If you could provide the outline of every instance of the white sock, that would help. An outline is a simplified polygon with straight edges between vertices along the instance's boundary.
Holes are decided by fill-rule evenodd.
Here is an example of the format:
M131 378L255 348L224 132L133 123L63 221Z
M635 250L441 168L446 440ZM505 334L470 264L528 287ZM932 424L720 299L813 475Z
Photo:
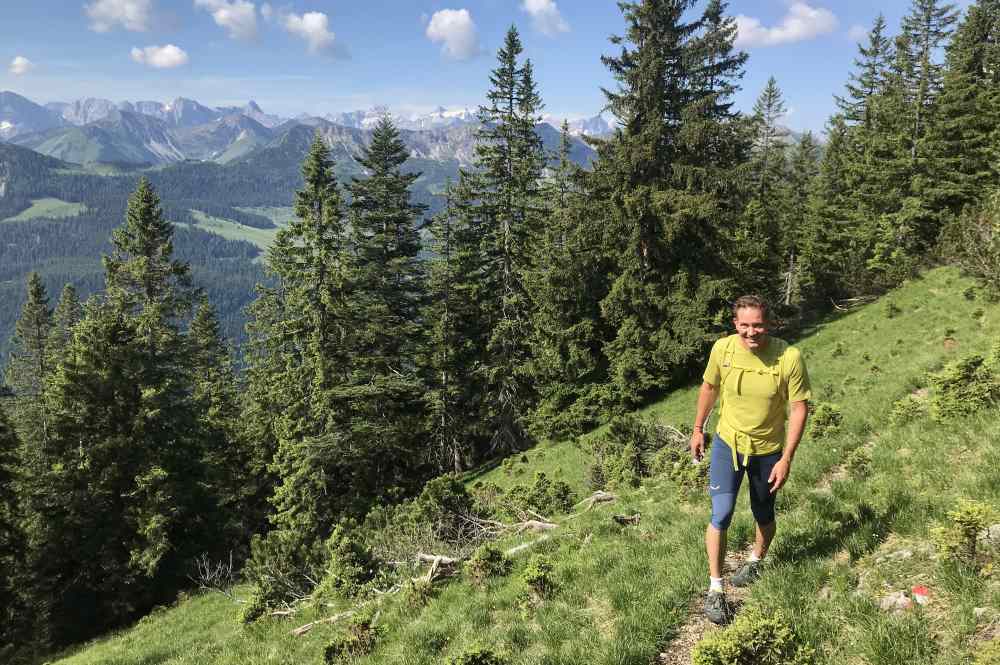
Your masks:
M746 561L749 563L758 562L762 560L761 558L757 556L755 552L751 552L749 556Z
M720 578L712 577L710 575L710 586L709 591L720 592L720 593L724 591L722 584L723 581L721 577Z

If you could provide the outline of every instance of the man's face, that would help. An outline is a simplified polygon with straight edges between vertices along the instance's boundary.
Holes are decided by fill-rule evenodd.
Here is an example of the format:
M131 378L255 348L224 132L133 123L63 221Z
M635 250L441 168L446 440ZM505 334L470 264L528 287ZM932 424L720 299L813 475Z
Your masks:
M752 351L762 348L766 344L767 326L762 310L756 308L747 307L738 309L733 320L736 330L745 348Z

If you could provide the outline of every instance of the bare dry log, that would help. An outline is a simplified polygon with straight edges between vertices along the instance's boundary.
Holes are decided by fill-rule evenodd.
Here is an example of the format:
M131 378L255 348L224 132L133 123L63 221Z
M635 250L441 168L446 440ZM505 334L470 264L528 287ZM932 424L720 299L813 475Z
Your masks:
M349 610L326 618L313 621L303 625L291 631L290 635L299 636L303 635L311 631L315 626L334 623L355 614L353 610Z
M558 528L559 524L534 520L528 520L514 526L514 534L520 534L526 531L537 532L547 531Z

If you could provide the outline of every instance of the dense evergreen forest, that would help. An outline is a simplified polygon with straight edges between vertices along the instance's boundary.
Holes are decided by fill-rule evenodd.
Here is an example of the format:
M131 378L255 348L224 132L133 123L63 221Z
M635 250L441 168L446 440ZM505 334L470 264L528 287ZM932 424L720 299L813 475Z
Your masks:
M516 30L511 27L489 79L473 167L461 170L434 211L417 195L400 132L386 119L356 160L363 168L346 178L327 145L313 138L297 184L285 183L286 201L262 200L251 162L237 172L210 165L180 165L140 179L72 175L47 182L48 195L74 200L73 188L85 188L102 210L127 209L123 223L100 238L87 217L56 221L65 244L88 243L105 256L99 270L56 261L28 241L29 227L5 227L0 275L13 263L37 263L10 343L0 415L0 660L32 659L133 620L190 585L196 561L233 559L257 591L242 615L247 622L321 587L355 594L379 569L357 532L407 534L410 524L433 524L434 538L447 539L463 528L441 507L470 500L453 474L524 449L540 438L574 436L693 378L708 345L726 328L728 301L749 291L771 299L787 332L825 314L834 302L878 294L937 262L957 263L995 289L1000 286L1000 133L1000 0L977 0L963 15L939 0L916 0L896 34L879 18L859 50L822 148L813 134L787 141L780 84L772 79L748 115L731 104L748 59L733 46L737 28L723 0L712 0L698 13L693 0L637 0L620 3L625 28L603 61L618 83L604 94L618 125L613 137L591 141L598 157L589 170L572 163L568 130L559 155L548 155L536 131L544 101ZM295 219L278 231L258 273L235 277L211 266L256 255L257 248L170 223L186 215L193 171L230 177L217 204L229 216L237 206L294 205ZM217 313L248 303L242 364L237 367ZM231 283L261 282L245 299ZM243 211L243 224L265 226L270 220ZM430 252L423 252L418 226L431 232ZM39 174L54 165L37 157Z

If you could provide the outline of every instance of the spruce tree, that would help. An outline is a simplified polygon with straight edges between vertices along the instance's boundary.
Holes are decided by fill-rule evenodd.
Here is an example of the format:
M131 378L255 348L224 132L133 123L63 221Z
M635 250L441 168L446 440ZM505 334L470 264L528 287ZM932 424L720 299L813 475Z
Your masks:
M58 365L71 340L73 328L81 319L83 315L83 308L73 284L65 284L58 303L52 315L52 325L47 348L50 357L49 364L53 368Z
M365 490L354 482L353 472L362 472L352 449L344 444L343 435L350 414L341 394L335 389L348 380L351 342L354 327L347 309L345 210L332 159L321 137L317 134L303 163L304 186L295 194L295 219L279 233L267 259L270 272L277 278L277 292L264 311L275 318L259 328L259 334L276 338L270 345L281 345L283 363L276 368L278 375L250 373L251 379L264 379L268 385L253 387L253 391L278 388L288 393L267 398L284 407L274 415L275 450L272 468L278 483L271 501L275 511L270 521L308 546L325 538L346 507L357 508L359 495Z
M912 106L910 142L913 159L918 157L920 143L933 123L936 100L941 91L943 76L943 66L936 60L938 51L947 41L958 18L955 5L945 3L940 0L912 0L910 11L903 19L902 32L911 50L913 69L909 84L909 96Z
M192 401L199 420L201 444L199 453L201 466L213 499L212 504L217 512L210 520L221 529L218 540L219 548L210 554L225 555L223 548L246 543L250 536L263 526L263 508L257 486L259 482L252 474L252 461L241 429L236 377L229 348L221 333L215 310L206 298L202 296L191 322L187 337L193 381Z
M558 437L579 435L600 420L601 403L597 386L606 379L601 351L600 294L607 291L606 266L601 265L603 254L593 251L599 247L599 239L588 237L582 223L588 203L582 187L583 173L570 159L571 141L568 124L563 122L558 159L542 188L542 200L546 202L546 222L537 242L537 250L529 276L529 284L534 310L532 321L532 356L529 369L539 395L539 402L531 418L531 430L539 436Z
M840 113L849 125L863 125L869 128L873 120L871 114L870 101L874 96L884 91L887 73L893 59L892 41L886 34L886 23L883 15L879 14L872 28L867 35L867 44L858 44L859 56L853 61L857 71L852 72L846 85L847 97L835 97Z
M786 306L797 306L802 314L802 306L806 304L806 295L813 291L814 277L810 273L808 264L803 265L804 236L809 225L809 204L819 166L819 147L808 130L797 141L791 151L781 197L784 208L781 215L780 227L782 254L786 263L785 280L780 301Z
M30 619L22 602L25 590L18 590L23 563L23 536L20 529L20 513L15 488L18 478L18 441L15 433L5 414L2 401L0 401L0 657L13 661L13 654L19 643L23 646L25 636L22 632Z
M542 224L538 184L545 162L541 141L535 130L542 104L537 91L530 60L521 65L519 59L523 49L517 30L511 26L497 55L497 66L490 75L491 87L487 94L488 104L479 108L478 118L481 124L477 139L473 196L480 202L475 213L482 228L485 311L489 332L481 370L486 388L485 414L491 437L490 450L511 451L524 447L527 442L526 418L535 400L534 389L524 369L529 357L531 304L525 283L525 275L531 264L532 244Z
M346 436L352 449L362 450L368 461L369 477L367 485L373 499L382 496L392 488L400 488L421 479L425 444L424 386L415 359L424 346L425 329L420 314L426 300L426 281L423 264L417 255L421 247L416 223L426 207L412 202L410 188L420 174L401 171L409 153L392 121L383 117L375 127L372 140L357 159L367 174L350 182L350 250L346 268L350 294L349 311L352 322L350 375L344 386L351 412L350 432Z
M784 179L785 173L785 148L789 131L778 123L787 111L780 88L772 75L755 103L753 109L754 144L751 164L754 182L754 196L763 202L773 199L776 195L775 191Z
M460 472L474 459L483 440L481 377L472 371L485 348L485 335L478 288L481 259L479 236L469 223L460 224L457 217L467 212L457 201L472 196L467 192L458 193L450 182L444 193L445 207L431 222L433 256L429 268L429 302L424 317L428 324L428 345L421 362L428 370L428 428L431 432L439 470Z
M477 307L450 308L451 329L466 335L462 355L473 361L460 379L465 395L481 388L483 396L476 419L481 420L487 439L483 452L505 452L521 448L528 442L527 418L537 398L526 367L530 357L531 301L525 282L532 263L533 244L540 231L543 216L539 183L546 160L540 138L535 130L541 106L530 61L521 63L522 44L516 29L511 27L497 56L497 67L491 72L487 103L479 108L476 153L472 170L461 170L458 184L451 191L449 219L454 272L450 268L449 291L460 298L472 298ZM467 432L474 441L479 440L475 432Z
M26 286L27 297L15 326L14 334L11 343L11 352L5 374L5 381L14 394L11 415L12 421L21 438L32 443L39 443L46 435L47 416L41 398L45 383L51 371L50 356L48 348L52 322L52 312L46 290L38 274L30 273Z
M605 90L608 106L622 127L613 139L599 144L592 187L607 197L606 246L615 263L613 284L601 304L603 316L616 335L603 347L609 366L613 402L628 407L682 376L687 362L701 350L731 282L711 267L721 265L720 237L727 237L741 206L734 191L749 145L738 115L728 107L746 56L733 53L734 21L721 15L725 5L713 1L701 17L688 20L694 1L645 0L620 3L628 28L624 36L611 38L621 53L601 58L618 83L616 91Z

